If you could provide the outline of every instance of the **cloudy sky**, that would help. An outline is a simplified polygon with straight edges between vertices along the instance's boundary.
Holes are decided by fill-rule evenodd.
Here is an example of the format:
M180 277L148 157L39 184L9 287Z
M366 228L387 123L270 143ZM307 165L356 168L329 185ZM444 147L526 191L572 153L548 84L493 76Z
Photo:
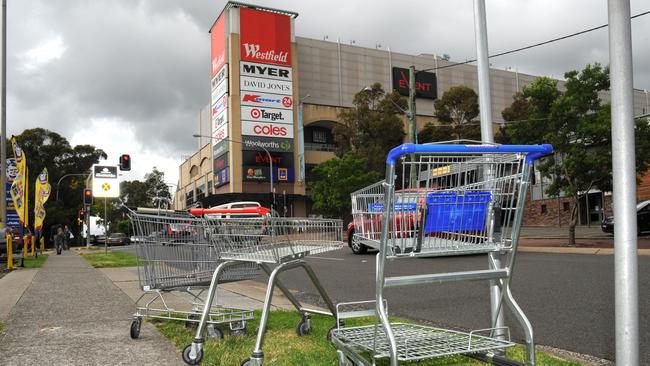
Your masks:
M131 153L134 170L125 179L140 179L155 166L164 171L168 182L177 183L179 165L183 157L196 152L196 121L199 109L209 101L209 28L225 4L223 0L8 0L7 98L7 134L19 134L26 128L43 127L63 135L73 144L93 144L109 153L109 164L116 164L120 153ZM343 42L368 47L390 47L393 52L449 54L453 62L475 58L472 0L415 0L411 1L363 0L306 1L302 0L257 0L251 3L298 12L295 35ZM607 0L487 0L488 39L490 54L497 53L548 40L607 23ZM491 60L494 68L512 67L523 73L559 77L569 69L580 69L592 62L608 63L607 28L563 41ZM632 20L634 86L639 89L650 89L650 18L649 14ZM650 1L631 0L632 16L650 10Z

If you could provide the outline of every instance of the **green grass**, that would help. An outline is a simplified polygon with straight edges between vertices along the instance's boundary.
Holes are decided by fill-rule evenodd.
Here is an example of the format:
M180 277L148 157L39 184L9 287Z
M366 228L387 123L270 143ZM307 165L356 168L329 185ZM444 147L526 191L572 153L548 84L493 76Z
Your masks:
M6 327L4 323L0 322L0 335L4 334Z
M41 268L44 264L48 257L48 254L39 254L38 257L29 257L25 258L24 263L24 267L27 268Z
M300 337L296 333L295 328L300 319L300 314L296 312L282 311L273 311L269 318L263 349L265 357L264 365L291 365L334 366L338 365L335 347L326 338L326 333L334 323L332 318L316 315L312 315L312 331L309 335ZM232 337L227 334L223 340L214 340L208 339L204 345L204 357L202 365L239 365L245 358L249 357L254 348L256 335L259 324L260 312L256 311L254 320L247 323L247 332L245 336ZM165 321L152 321L159 330L182 350L186 345L190 344L195 334L193 330L185 328L183 322ZM462 356L453 356L420 362L405 363L409 365L423 366L488 365L482 362ZM537 352L538 366L580 366L580 363L563 360L547 353ZM524 346L518 346L508 349L507 356L523 363L526 351ZM373 320L368 318L346 320L346 326L354 326L372 324ZM376 365L388 365L387 360L381 360ZM229 325L225 324L221 329L227 330Z
M103 268L126 267L133 267L138 265L138 261L137 257L131 254L126 253L117 251L113 251L106 254L104 252L92 253L86 253L80 254L95 268Z

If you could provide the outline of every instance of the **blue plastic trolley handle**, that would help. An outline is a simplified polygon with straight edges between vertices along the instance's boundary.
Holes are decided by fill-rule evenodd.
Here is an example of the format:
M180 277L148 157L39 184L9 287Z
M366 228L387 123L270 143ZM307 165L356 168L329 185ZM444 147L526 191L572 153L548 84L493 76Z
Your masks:
M402 156L415 153L527 153L525 161L528 164L539 158L553 153L553 148L551 144L533 145L478 145L438 144L417 144L407 143L396 147L391 150L387 156L386 163L391 166L395 164L396 159Z

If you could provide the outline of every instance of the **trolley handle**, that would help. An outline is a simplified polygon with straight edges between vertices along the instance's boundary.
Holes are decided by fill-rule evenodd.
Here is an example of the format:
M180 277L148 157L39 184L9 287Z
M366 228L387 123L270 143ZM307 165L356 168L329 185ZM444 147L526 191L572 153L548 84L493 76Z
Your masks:
M478 145L460 145L456 144L444 145L418 144L406 143L392 149L388 154L386 161L387 165L393 166L398 158L405 155L416 153L526 153L526 163L531 164L534 160L553 153L553 148L551 144L533 145L488 145L484 144Z
M190 209L189 211L192 215L197 216L201 216L205 214L255 214L259 216L264 216L269 215L270 209L263 207L257 206L259 207L230 208L198 208Z

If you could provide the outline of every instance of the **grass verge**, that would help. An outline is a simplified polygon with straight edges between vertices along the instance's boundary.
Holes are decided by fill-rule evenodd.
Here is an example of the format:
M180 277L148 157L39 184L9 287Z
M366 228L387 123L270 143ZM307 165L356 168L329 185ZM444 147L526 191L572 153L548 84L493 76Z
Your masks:
M104 252L92 253L80 253L94 268L104 268L127 267L133 267L138 265L138 261L137 256L123 252L113 251L106 254Z
M326 338L327 332L334 323L331 317L312 315L312 330L309 335L299 337L296 333L296 327L301 317L298 312L280 311L273 311L269 318L263 349L265 357L265 364L274 365L291 365L334 366L338 365L335 348ZM238 365L252 353L254 347L256 335L259 325L260 311L256 311L254 320L247 323L247 334L243 336L227 336L221 340L207 340L204 345L204 357L202 365ZM160 332L176 344L181 351L186 345L190 344L195 334L193 330L185 328L183 322L164 321L154 320L153 322ZM482 362L462 356L452 356L408 364L420 366L488 365ZM578 366L583 365L576 362L563 360L553 355L537 351L537 364L541 366ZM508 357L523 362L526 351L522 345L508 349ZM374 320L370 318L346 319L346 326L354 326L372 324ZM385 360L379 360L376 365L389 365ZM220 329L227 330L229 325L225 324Z
M39 257L27 257L24 261L24 268L41 268L44 264L48 257L48 254L41 254L37 256Z

